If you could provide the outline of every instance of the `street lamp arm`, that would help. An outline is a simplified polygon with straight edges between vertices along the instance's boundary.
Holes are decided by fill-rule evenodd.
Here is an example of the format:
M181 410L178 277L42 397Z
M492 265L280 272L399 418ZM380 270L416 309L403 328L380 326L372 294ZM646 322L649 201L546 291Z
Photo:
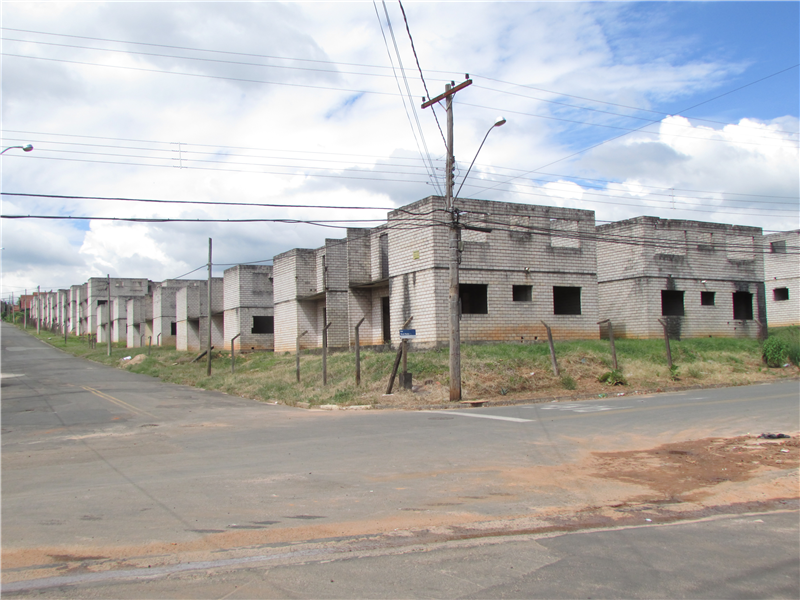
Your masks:
M506 118L500 117L489 129L485 135L462 181L462 182L453 198L457 198L463 186L466 181L470 171L473 166L484 144L492 130L496 127L503 126L506 122Z
M21 149L25 152L29 152L33 150L34 149L32 145L31 144L27 144L23 146L14 146L8 147L1 151L0 154L4 154L7 151L11 149Z

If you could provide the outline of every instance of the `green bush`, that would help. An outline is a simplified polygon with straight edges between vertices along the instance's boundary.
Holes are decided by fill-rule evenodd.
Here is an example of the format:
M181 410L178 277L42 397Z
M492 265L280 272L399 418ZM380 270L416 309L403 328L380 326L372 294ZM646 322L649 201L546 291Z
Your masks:
M577 389L577 383L574 378L569 375L563 375L561 378L561 383L564 389L573 390Z
M627 382L621 370L617 369L618 370L612 370L602 374L598 378L598 380L609 385L627 385Z
M763 357L768 366L774 368L781 367L785 364L790 352L789 344L785 340L778 337L770 337L763 343Z

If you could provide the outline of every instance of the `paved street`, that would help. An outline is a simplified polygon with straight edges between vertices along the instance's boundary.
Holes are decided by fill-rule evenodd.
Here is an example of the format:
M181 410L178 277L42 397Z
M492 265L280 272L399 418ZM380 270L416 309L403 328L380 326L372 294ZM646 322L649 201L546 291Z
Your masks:
M70 357L2 324L2 497L3 591L50 590L53 596L134 597L397 597L575 597L584 595L645 597L798 596L797 502L756 506L762 492L745 493L744 483L730 482L726 494L735 494L740 508L691 513L693 524L666 525L675 515L661 511L655 497L592 477L591 453L653 448L662 444L767 431L799 431L798 382L647 396L618 396L591 401L445 411L311 411L270 405L158 381ZM639 498L637 509L617 508L620 530L580 532L586 527L610 526L607 521L584 521L590 507L610 507L622 488L626 502ZM435 568L455 571L452 584L433 585ZM329 589L321 583L344 576L347 586ZM504 575L500 565L519 566L525 575ZM786 480L778 470L758 490ZM620 548L619 560L609 562L606 546ZM659 547L668 549L663 565L657 559ZM683 550L690 545L698 553L694 560ZM597 588L598 576L598 572L611 579ZM759 552L734 552L736 544ZM360 560L339 560L344 551ZM705 546L685 541L705 538ZM763 509L784 511L765 515Z

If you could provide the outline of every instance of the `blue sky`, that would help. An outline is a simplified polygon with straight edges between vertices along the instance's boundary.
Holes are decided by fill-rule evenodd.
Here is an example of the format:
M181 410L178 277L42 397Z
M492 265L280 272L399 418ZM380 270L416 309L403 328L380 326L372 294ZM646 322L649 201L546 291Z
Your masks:
M379 224L388 210L439 191L445 148L432 111L419 108L424 91L397 0L384 3L185 3L2 3L2 133L5 146L33 142L34 153L10 151L2 157L2 190L38 194L326 206L331 209L230 207L4 196L2 214L89 215L102 217L360 219L361 227ZM798 228L798 116L800 71L796 68L683 113L678 111L800 63L798 2L494 3L425 2L404 4L418 59L432 96L469 72L475 83L455 97L455 153L461 178L491 123L502 113L509 122L491 133L462 191L466 197L593 209L599 222L643 215L757 225L769 230ZM265 259L295 247L316 247L343 231L300 224L245 224L78 222L3 219L3 297L34 286L63 287L107 274L165 280L204 264L207 238L214 237L216 262L235 263ZM392 74L401 59L408 84ZM645 123L636 116L656 121L641 131L629 132ZM373 210L343 211L342 206L377 207ZM674 204L663 199L682 189ZM407 84L413 98L402 100Z

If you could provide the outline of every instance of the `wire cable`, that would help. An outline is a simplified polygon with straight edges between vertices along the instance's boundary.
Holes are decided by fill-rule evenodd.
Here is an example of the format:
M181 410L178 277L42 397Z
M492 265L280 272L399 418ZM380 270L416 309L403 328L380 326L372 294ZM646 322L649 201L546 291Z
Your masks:
M425 139L423 131L417 115L407 79L404 71L400 54L390 21L387 8L384 0L382 2L388 26L395 50L399 66L406 88L410 105L410 110L406 103L406 96L403 95L400 83L395 73L397 85L403 100L403 106L410 123L414 137L417 142L420 155L425 159L427 159L430 170L431 181L441 195L443 193L435 171ZM392 59L391 54L375 0L373 0L373 4L390 61L394 68L394 62ZM419 149L419 141L417 141L417 132L419 133L419 138L425 151ZM416 124L416 130L411 122L412 113Z
M401 0L398 1L405 25L410 42L411 47L424 89L426 93L426 98L431 98L419 60L405 11ZM438 119L438 117L435 112L435 107L432 106L434 117L445 147L447 147L447 142Z
M610 142L621 138L646 127L652 123L648 123L639 128L627 133L616 136L582 149L537 168L520 175L508 179L504 184L553 165L583 153ZM791 67L786 68L729 91L693 105L678 112L685 112L692 109L750 86L798 67L800 64L796 64ZM497 186L492 186L489 190ZM658 121L652 121L653 123Z

